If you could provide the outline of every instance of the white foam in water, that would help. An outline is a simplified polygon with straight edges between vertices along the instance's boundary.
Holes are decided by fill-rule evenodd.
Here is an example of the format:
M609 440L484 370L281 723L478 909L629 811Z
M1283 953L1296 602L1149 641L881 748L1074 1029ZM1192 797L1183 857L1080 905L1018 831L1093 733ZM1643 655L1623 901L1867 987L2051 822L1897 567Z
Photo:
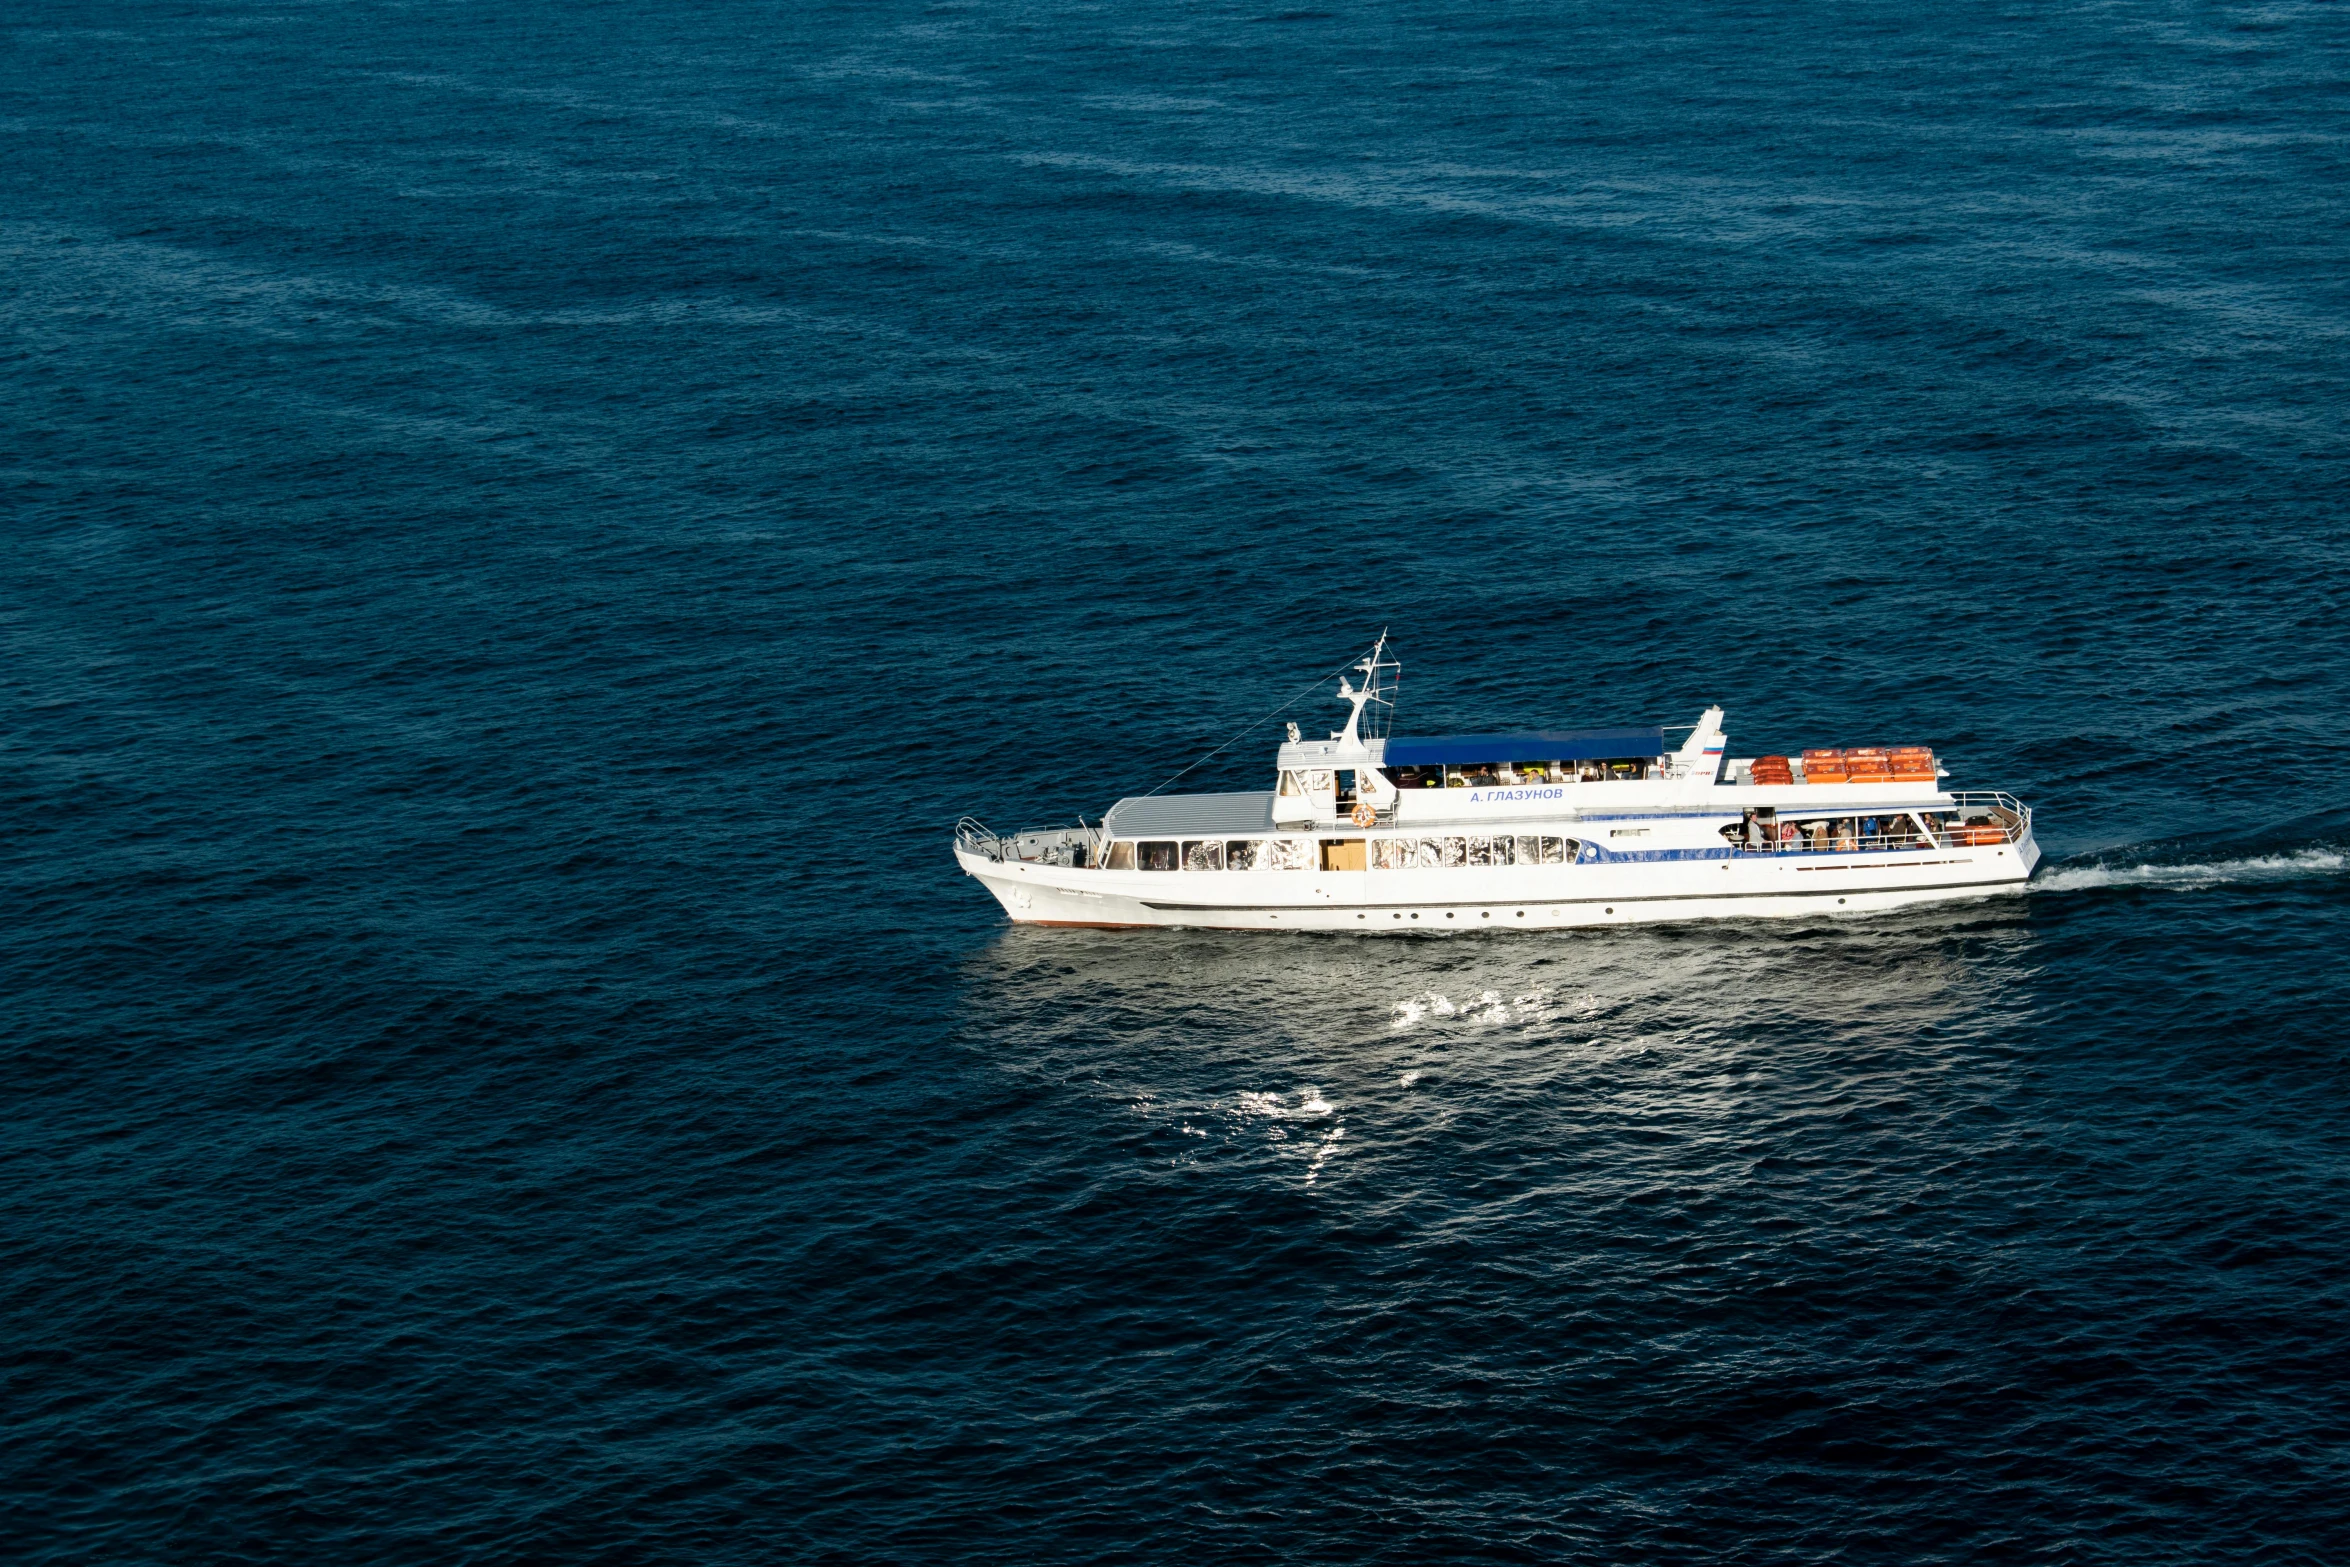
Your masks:
M1309 1186L1314 1184L1321 1170L1345 1134L1344 1126L1337 1126L1323 1137L1310 1163L1305 1184Z
M2186 890L2302 879L2341 873L2350 860L2342 851L2311 848L2280 854L2206 863L2145 864L2130 866L2098 865L2059 867L2036 878L2030 885L2034 891L2071 891L2118 887L2151 887L2161 889Z
M1474 1026L1487 1026L1515 1021L1537 1021L1547 1016L1548 992L1537 991L1506 998L1499 991L1488 990L1458 1003L1440 993L1428 992L1396 1002L1391 1011L1391 1030L1406 1030L1427 1020L1458 1021Z
M1243 1115L1257 1115L1277 1120L1298 1120L1319 1119L1334 1113L1335 1107L1320 1095L1318 1088L1310 1086L1301 1091L1299 1105L1293 1108L1283 1105L1284 1096L1277 1093L1243 1092L1238 1096L1240 1110Z

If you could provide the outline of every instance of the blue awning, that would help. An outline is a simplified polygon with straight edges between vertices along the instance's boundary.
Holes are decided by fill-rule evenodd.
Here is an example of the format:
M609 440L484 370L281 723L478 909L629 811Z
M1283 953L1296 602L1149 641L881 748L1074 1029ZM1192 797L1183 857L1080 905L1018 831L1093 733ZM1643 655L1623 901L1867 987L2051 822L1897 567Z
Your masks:
M1571 731L1548 731L1432 737L1395 737L1388 739L1383 759L1384 766L1647 758L1665 754L1663 731L1659 728L1614 728Z

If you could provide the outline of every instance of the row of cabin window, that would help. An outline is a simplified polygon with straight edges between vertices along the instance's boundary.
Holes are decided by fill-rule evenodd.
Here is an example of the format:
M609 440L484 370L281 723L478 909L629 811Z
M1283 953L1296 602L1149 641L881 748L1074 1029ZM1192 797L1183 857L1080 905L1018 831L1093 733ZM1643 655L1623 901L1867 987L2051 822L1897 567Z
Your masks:
M1577 840L1552 836L1525 835L1416 838L1382 838L1370 840L1371 868L1394 869L1527 865L1560 865L1574 862L1581 848Z
M1366 840L1369 869L1437 868L1466 866L1561 865L1573 862L1581 847L1576 840L1536 834L1415 838L1378 838ZM1279 838L1263 840L1119 841L1110 846L1104 867L1113 870L1307 870L1319 863L1314 839Z
M1571 762L1538 762L1391 767L1380 771L1398 789L1518 787L1532 784L1640 780L1652 775L1653 758ZM1286 797L1336 792L1350 796L1357 785L1352 770L1290 770L1281 772L1277 791Z
M1381 771L1399 789L1517 787L1531 784L1642 780L1652 774L1654 758L1626 758L1622 759L1389 767Z

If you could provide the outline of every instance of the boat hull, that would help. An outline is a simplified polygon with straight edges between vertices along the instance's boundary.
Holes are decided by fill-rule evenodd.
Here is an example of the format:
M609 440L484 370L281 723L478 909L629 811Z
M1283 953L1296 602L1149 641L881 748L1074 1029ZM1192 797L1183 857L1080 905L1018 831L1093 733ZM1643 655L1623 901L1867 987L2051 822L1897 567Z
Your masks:
M1413 934L1566 928L1702 920L1863 915L1946 901L2020 893L2041 856L2028 831L2015 842L1994 846L1896 852L1757 855L1657 863L1312 872L1127 872L1001 861L957 847L958 862L991 892L1014 922L1051 926L1105 928L1177 928Z

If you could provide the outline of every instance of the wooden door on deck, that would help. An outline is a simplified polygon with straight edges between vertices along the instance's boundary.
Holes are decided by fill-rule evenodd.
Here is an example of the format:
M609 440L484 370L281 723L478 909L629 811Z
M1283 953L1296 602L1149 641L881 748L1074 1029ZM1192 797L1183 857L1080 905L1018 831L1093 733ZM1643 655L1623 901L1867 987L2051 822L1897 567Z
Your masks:
M1362 871L1367 869L1367 848L1365 840L1358 839L1326 840L1322 842L1321 868L1326 871Z

